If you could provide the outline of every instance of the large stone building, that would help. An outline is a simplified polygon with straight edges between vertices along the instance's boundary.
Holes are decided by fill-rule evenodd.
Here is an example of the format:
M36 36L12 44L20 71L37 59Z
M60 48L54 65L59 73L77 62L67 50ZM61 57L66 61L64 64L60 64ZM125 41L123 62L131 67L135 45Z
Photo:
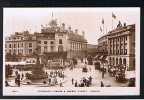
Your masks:
M126 65L127 69L131 70L135 69L135 26L134 24L132 25L123 26L121 25L119 26L115 29L109 32L105 35L99 38L98 41L98 53L102 55L108 55L108 61L109 65L113 65L116 66L120 64Z
M35 35L29 33L28 31L23 31L25 32L14 32L16 33L10 36L5 38L5 48L6 60L15 60L17 58L18 58L17 60L20 60L26 57L28 57L32 55L37 45L35 44L37 43L36 40L36 36L33 36Z
M110 65L114 65L123 64L128 67L126 68L130 70L136 69L135 68L135 26L134 24L132 25L122 26L118 27L114 30L110 31L108 34L108 51L109 57L108 55L109 63Z
M30 34L28 31L22 32L16 32L15 34L10 36L6 38L5 44L5 48L6 54L9 54L14 55L12 54L18 55L21 57L27 58L28 56L32 56L36 49L38 49L38 53L41 57L45 57L47 59L66 58L66 59L70 58L82 58L86 57L87 40L83 37L85 33L83 31L81 36L76 28L76 30L74 31L73 31L70 26L67 30L66 28L64 23L63 23L60 25L57 24L57 20L53 19L49 22L49 25L43 26L42 24L41 28L41 32L39 33L35 32L34 34Z

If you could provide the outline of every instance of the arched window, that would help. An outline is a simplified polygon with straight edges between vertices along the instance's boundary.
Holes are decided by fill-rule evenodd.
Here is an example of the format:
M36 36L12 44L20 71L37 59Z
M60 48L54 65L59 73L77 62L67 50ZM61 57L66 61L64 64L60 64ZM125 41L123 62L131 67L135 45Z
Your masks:
M115 65L115 58L113 58L113 65Z
M124 58L123 60L123 64L126 65L126 59Z
M62 39L59 39L59 44L62 44Z
M118 58L116 58L116 66L118 63Z
M122 59L120 58L119 60L119 64L122 64Z

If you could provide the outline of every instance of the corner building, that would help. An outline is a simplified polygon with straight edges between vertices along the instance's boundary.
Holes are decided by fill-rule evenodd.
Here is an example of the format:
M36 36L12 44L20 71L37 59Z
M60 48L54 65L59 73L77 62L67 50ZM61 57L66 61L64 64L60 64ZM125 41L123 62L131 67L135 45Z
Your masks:
M107 36L108 40L108 60L110 65L114 65L115 66L119 64L121 64L125 65L128 70L134 70L135 68L135 26L134 24L132 25L128 25L123 27L121 26L122 27L117 27L117 28L107 33L109 34Z

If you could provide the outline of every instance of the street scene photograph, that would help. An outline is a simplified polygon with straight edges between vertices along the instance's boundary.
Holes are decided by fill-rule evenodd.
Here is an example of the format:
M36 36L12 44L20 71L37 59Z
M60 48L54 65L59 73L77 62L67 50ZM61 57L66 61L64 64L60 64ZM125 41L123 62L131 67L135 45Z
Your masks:
M140 70L140 46L139 48L140 42L140 8L4 8L3 11L3 61L3 95L42 95L40 94L48 95L59 94L64 95L68 93L70 95L84 95L89 94L95 95L100 94L100 95L113 93L114 94L139 94Z

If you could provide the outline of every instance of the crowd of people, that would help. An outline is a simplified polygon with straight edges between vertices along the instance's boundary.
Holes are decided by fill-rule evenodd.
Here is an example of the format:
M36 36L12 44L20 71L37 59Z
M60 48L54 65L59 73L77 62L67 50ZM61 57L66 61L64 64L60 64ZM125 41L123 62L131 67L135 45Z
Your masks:
M48 77L48 85L52 86L59 85L60 85L61 88L63 85L62 79L63 81L65 77L64 72L65 71L60 70L56 70L54 71L46 72L46 73Z
M49 70L45 70L46 76L47 74L47 79L43 81L43 83L48 85L49 86L54 86L59 85L57 86L63 87L64 83L67 80L64 80L66 76L64 72L64 69L51 70L47 69ZM90 87L92 84L92 78L93 80L92 76L85 76L79 79L76 79L72 78L71 81L72 81L72 85L75 87ZM107 67L109 68L101 67L100 65L99 71L100 71L102 76L101 76L103 80L105 77L105 73L109 72L112 76L116 76L116 72L121 72L119 73L125 72L126 69L124 69L126 68L121 66L117 67ZM15 73L15 84L18 86L20 86L21 81L27 77L27 75L19 72L17 70ZM89 66L88 68L86 64L85 64L82 69L82 72L84 73L88 73L90 72L91 74L91 69ZM71 70L77 66L74 66L73 64L68 67L66 68L69 68ZM105 86L104 85L103 81L102 83L101 81L101 87ZM6 80L6 86L9 86L9 84ZM82 64L82 59L81 62ZM81 68L80 66L79 68Z
M21 83L21 82L24 78L24 74L22 72L21 74L17 71L15 71L15 78L14 82L16 86L20 87ZM10 85L7 80L6 82L5 80L6 86L10 86Z
M44 84L48 84L50 86L60 85L61 88L63 86L63 82L65 75L64 76L64 71L60 70L56 70L54 71L46 71L47 79L47 81L43 81ZM28 79L28 78L27 74L29 73L24 73L26 74L22 73L18 72L20 71L15 71L14 80L15 86L21 87L20 86L22 81L25 81L23 80ZM6 79L5 84L7 86L11 86L7 80ZM30 84L29 80L27 83L28 84Z
M119 65L115 66L110 66L108 67L108 71L111 76L116 78L116 80L121 81L125 80L125 76L126 66L122 65Z
M74 80L76 79L72 78L72 85L74 85L74 87L90 87L91 84L92 86L92 77L90 76L86 78L87 77L84 77L79 80Z

